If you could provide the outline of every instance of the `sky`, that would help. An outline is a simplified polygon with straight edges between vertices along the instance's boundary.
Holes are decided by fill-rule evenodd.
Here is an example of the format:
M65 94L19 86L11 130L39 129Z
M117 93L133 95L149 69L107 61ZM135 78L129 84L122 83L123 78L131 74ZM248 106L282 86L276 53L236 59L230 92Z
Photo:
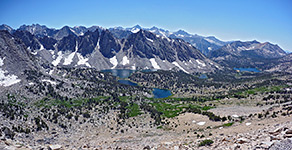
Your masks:
M175 31L182 29L190 33L206 36L214 36L224 41L235 40L248 41L255 40L277 44L286 51L292 52L292 0L24 0L0 0L0 24L7 24L15 29L24 24L30 25L36 23L47 26L51 28L60 28L65 25L74 26L83 25L88 27L94 25L98 25L106 28L119 26L126 27L131 27L137 24L145 28L156 26L171 31Z

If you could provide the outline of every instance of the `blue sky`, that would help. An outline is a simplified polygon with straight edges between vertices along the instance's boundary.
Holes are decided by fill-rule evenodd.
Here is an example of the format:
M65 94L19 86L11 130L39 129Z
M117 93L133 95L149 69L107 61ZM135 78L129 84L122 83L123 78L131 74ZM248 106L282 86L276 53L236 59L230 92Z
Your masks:
M292 0L94 0L52 0L48 1L42 0L1 0L0 5L0 24L6 24L14 28L18 28L21 24L30 24L37 23L51 27L60 28L65 25L73 26L80 25L90 26L93 25L99 25L107 28L118 26L129 27L138 24L144 27L150 27L155 26L174 31L179 29L183 29L190 33L208 36L214 35L222 40L257 40L261 42L269 41L269 42L280 45L284 50L292 52Z

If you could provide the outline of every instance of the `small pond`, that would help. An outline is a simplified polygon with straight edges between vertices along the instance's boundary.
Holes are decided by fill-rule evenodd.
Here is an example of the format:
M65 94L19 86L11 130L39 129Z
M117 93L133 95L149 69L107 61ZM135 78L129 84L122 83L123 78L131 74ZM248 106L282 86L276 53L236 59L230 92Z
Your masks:
M199 77L199 79L207 79L208 78L206 74L201 74Z
M155 98L165 98L172 95L170 90L163 89L153 88L154 99Z
M246 71L249 72L259 72L261 71L256 68L234 68L234 70L238 70L242 72Z

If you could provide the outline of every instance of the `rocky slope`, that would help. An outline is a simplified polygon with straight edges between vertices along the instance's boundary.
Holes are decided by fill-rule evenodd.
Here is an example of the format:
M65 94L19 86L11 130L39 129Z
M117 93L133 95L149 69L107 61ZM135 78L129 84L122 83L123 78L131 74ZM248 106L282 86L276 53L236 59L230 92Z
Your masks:
M33 58L30 53L26 49L25 43L24 45L21 40L12 36L9 32L5 31L1 30L3 31L0 31L0 86L10 86L19 82L25 77L23 72L26 70L30 70L38 68L36 67L37 61L35 62L32 61Z
M272 72L276 71L281 72L285 72L292 73L292 54L290 53L285 56L278 59L276 59L267 64L266 71Z

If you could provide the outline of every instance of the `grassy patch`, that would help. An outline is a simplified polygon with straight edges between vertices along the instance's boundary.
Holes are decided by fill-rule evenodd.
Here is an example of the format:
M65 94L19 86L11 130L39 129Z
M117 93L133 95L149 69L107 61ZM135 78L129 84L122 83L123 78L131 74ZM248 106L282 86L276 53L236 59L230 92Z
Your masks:
M206 110L205 111L209 110L213 108L214 108L216 107L209 106L206 106L202 107L202 110Z
M229 123L228 123L221 125L224 127L229 127L233 125L235 123L233 122Z
M180 104L171 104L160 102L162 103L153 103L150 105L154 106L157 111L162 112L164 116L168 118L172 118L179 115L183 108L184 107L180 107L179 108Z
M157 129L162 129L164 127L160 126L157 126Z
M190 103L185 104L177 103L168 103L160 101L155 101L157 102L150 103L157 111L162 113L163 115L164 116L168 118L172 118L177 116L183 112L184 111L193 110L197 110L201 112L200 110L204 110L205 111L213 108L215 107L209 106L202 106Z
M121 96L119 97L120 101L124 102L128 102L128 100L132 97L128 96Z
M127 106L128 111L129 109L128 116L130 117L134 117L139 115L142 114L140 108L138 104L134 103L134 104Z
M253 95L258 93L262 93L269 92L279 91L286 86L272 86L268 87L262 86L263 87L253 88L255 89L250 89L240 92L234 93L237 95L245 96L249 95Z

